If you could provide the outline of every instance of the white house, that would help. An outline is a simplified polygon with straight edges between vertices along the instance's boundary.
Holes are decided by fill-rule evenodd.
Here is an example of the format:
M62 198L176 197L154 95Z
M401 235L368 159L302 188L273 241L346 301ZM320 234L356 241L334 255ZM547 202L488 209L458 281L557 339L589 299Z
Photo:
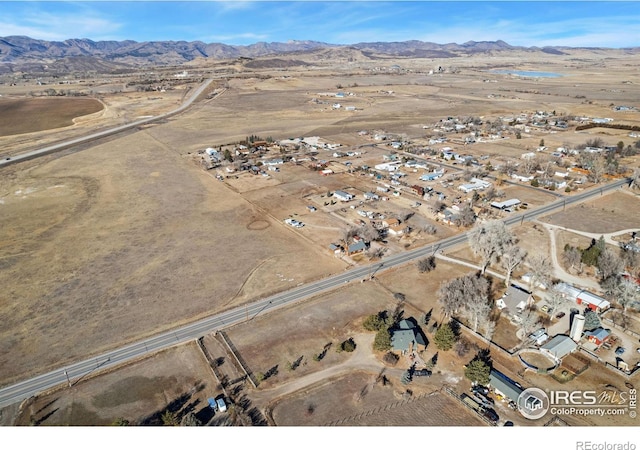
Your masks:
M462 185L458 188L466 193L472 192L473 191L485 189L492 185L490 182L476 178L471 178L471 183Z
M342 201L349 201L353 199L354 197L353 195L344 191L338 190L334 192L334 197Z
M379 164L374 166L376 170L392 172L396 171L400 166L402 163L398 161L399 162L392 162Z
M519 205L521 203L520 200L516 199L511 199L501 202L493 202L491 203L491 207L503 210Z
M263 165L268 166L273 166L280 165L284 163L283 159L279 158L273 158L275 159L267 160L263 161Z
M529 182L534 179L534 175L522 175L515 173L513 173L510 177L518 181L525 182Z

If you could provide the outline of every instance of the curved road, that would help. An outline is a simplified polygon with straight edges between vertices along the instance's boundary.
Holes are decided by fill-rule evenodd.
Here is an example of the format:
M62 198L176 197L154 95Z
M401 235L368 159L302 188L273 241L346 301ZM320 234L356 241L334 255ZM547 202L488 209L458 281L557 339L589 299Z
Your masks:
M194 92L180 107L167 113L140 120L113 128L95 133L82 137L56 144L1 160L0 161L0 168L12 164L25 161L39 157L81 144L129 130L144 124L152 123L170 117L183 111L189 107L195 100L211 83L214 79L208 79L198 88Z
M115 366L122 363L171 346L198 338L215 330L226 328L241 322L251 320L260 314L300 301L337 288L351 282L366 280L380 272L461 244L467 242L467 232L438 241L431 245L385 258L383 261L352 269L257 301L249 305L235 308L158 335L103 354L0 389L0 407L13 404L49 388L66 383L73 384L99 369ZM565 207L611 191L629 183L628 179L621 179L603 186L589 190L524 213L511 216L503 221L509 226L533 219L559 208Z

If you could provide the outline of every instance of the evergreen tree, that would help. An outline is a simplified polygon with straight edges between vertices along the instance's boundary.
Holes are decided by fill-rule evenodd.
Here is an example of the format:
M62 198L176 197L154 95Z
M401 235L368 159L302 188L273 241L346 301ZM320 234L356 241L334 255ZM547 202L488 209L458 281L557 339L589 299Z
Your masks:
M375 336L373 346L374 350L381 351L387 351L391 349L391 335L386 327L379 330Z
M477 358L471 361L465 368L465 377L472 381L482 385L487 385L490 380L490 374L491 368L484 360Z
M456 336L450 324L446 323L440 326L437 330L434 336L434 341L438 349L445 351L450 350L453 346L456 340Z

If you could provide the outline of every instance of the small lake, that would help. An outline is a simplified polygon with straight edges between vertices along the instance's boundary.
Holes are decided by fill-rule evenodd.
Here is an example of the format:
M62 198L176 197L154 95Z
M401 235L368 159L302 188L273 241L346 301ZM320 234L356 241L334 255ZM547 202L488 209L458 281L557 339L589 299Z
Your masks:
M525 77L548 78L553 78L562 77L563 75L558 73L537 71L532 71L510 70L492 70L489 72L500 74L507 74Z

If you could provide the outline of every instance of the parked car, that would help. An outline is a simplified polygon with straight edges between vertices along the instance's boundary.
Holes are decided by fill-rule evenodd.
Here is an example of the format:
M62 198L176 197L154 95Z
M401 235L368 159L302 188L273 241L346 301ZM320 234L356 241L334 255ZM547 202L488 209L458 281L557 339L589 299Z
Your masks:
M494 400L487 396L482 394L481 393L476 391L475 393L474 391L474 395L485 407L489 408L494 404Z
M625 348L623 347L617 347L615 351L616 356L617 355L621 355L625 352Z
M514 423L511 421L506 421L503 426L514 426Z
M556 316L557 319L560 319L566 315L565 312L559 312Z
M472 391L474 392L478 392L484 395L489 395L489 390L487 387L480 385L475 385L472 387Z
M413 374L415 376L423 376L428 377L432 375L432 373L430 370L426 369L422 369L418 370L415 370Z
M544 312L548 312L549 308L548 305L544 305L541 307L541 311Z
M485 409L483 413L484 417L495 423L496 422L498 422L499 418L498 414L492 409L490 408L486 409Z

